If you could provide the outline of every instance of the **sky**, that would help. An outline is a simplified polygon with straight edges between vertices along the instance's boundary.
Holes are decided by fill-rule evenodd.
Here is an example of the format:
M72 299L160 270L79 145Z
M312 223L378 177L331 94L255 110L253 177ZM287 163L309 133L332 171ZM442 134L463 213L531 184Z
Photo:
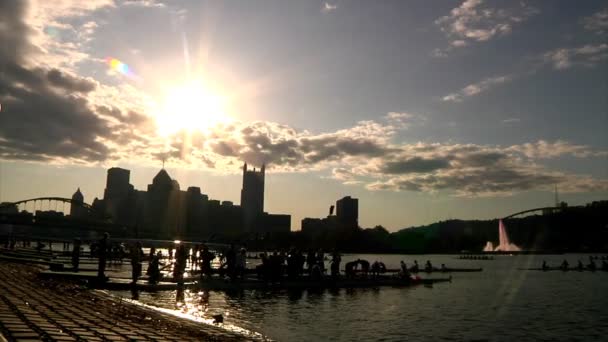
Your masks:
M362 227L384 226L391 231L451 218L478 219L502 217L521 210L553 205L556 187L561 199L574 206L608 197L608 7L604 1L332 1L232 1L78 0L18 1L0 0L0 202L47 196L70 197L79 186L88 204L104 193L106 169L115 166L131 169L131 184L143 191L163 165L183 189L196 185L211 198L239 203L243 162L256 167L267 164L265 211L292 214L292 230L298 230L303 217L326 217L330 205L347 194L359 198L359 222Z

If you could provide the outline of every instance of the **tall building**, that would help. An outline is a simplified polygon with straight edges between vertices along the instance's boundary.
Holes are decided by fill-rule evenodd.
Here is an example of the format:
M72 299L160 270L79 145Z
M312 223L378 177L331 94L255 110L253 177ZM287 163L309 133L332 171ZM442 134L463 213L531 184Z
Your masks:
M106 187L104 193L103 203L104 207L103 212L117 223L129 225L134 224L134 214L132 208L133 194L134 190L133 186L129 183L130 177L130 170L114 167L108 170L107 175Z
M76 192L73 194L72 198L72 202L70 206L70 216L74 218L83 218L87 216L86 208L85 210L82 206L84 202L84 197L80 190L80 188L78 188Z
M243 212L244 226L247 231L256 230L256 222L258 222L262 216L264 211L264 193L265 171L265 165L263 164L260 171L252 170L247 170L247 163L245 163L243 169L243 184L241 192L241 205Z
M358 228L358 199L346 196L336 202L336 214L338 222L341 227L352 228Z
M243 187L241 193L241 205L236 205L229 201L212 200L197 187L190 187L185 191L181 190L178 182L170 177L165 169L161 169L148 186L146 191L135 190L129 182L129 170L114 168L108 170L107 182L103 199L94 199L92 207L113 222L131 230L139 238L182 239L210 239L217 235L230 236L237 236L247 231L258 233L265 232L289 232L291 216L264 213L264 182L265 166L259 171L247 169L245 164L243 178ZM248 221L244 220L247 209Z
M187 203L186 205L187 193L180 190L179 183L171 178L165 170L161 169L153 179L153 183L148 185L144 207L144 211L143 224L140 230L143 236L168 236L176 238L183 238L185 234Z

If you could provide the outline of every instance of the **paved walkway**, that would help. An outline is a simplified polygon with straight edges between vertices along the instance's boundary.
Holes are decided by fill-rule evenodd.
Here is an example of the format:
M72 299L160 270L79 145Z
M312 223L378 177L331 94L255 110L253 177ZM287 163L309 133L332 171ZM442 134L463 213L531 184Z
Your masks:
M36 267L0 262L0 342L3 338L9 341L166 341L238 340L242 338L216 327L199 324L135 306L103 295L97 294L74 285L51 282L43 282L36 279Z

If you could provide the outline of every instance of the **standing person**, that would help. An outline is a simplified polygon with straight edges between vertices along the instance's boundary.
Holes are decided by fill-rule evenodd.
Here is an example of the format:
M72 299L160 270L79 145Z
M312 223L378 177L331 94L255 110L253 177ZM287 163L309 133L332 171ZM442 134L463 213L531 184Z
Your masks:
M241 248L240 252L236 257L236 276L242 279L246 278L245 277L246 269L246 250L245 248Z
M297 272L297 276L299 277L303 275L304 270L304 266L306 258L305 257L302 252L298 249L296 252Z
M142 271L142 266L141 259L142 261L143 252L141 242L138 241L133 247L130 252L131 259L132 275L132 284L136 284L138 279L141 275Z
M155 247L151 247L150 250L149 255L150 261L156 254L156 249Z
M317 258L317 263L319 266L321 273L324 274L326 269L325 268L325 257L323 252L321 249L318 251Z
M307 254L306 260L307 266L307 268L309 276L311 275L312 268L315 263L316 265L316 258L314 253L312 249L310 249Z
M234 279L235 275L236 265L236 252L234 246L234 244L231 244L229 249L225 254L227 270L228 276L232 279Z
M331 272L332 279L333 278L338 278L340 273L339 270L341 259L340 255L337 251L333 253L333 255L330 266Z
M150 284L157 284L161 277L160 266L160 260L162 256L162 254L159 250L159 252L153 256L151 260L147 271L147 275L149 276L149 280L148 280Z
M75 240L74 238L74 243L71 258L73 268L75 272L78 272L79 266L80 250L81 246L81 242L80 238L76 238Z
M414 265L410 268L412 269L410 269L412 273L418 273L419 271L419 266L417 260L414 260Z
M174 280L179 283L183 283L183 278L184 274L187 264L187 257L188 259L187 251L185 245L181 244L177 248L175 254L175 261L174 268L173 272Z
M352 262L347 262L345 265L345 276L350 279L354 278L355 276L355 268L357 267L358 263L358 261L350 261Z
M402 278L406 278L409 279L410 277L410 273L405 262L402 259L400 262L401 272L400 270L400 275Z
M107 258L109 233L105 232L103 236L98 243L98 280L103 282L107 281L107 277L105 275L105 271Z
M211 278L212 271L211 262L215 259L215 255L211 252L210 252L208 247L205 245L203 245L200 257L201 261L201 276L206 275Z

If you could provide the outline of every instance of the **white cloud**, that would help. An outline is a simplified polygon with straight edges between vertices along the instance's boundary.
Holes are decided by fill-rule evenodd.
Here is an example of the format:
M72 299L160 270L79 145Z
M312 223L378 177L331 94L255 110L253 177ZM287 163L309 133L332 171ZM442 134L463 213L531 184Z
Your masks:
M122 5L127 6L148 7L164 8L167 6L163 3L158 1L152 0L127 0L122 3Z
M511 81L520 76L528 75L543 66L549 64L555 69L560 70L564 70L576 66L592 67L607 59L608 61L608 44L603 43L596 45L589 44L582 46L570 48L559 48L544 53L539 56L540 62L535 65L528 66L528 72L516 74L492 77L467 85L459 90L443 96L441 100L445 102L462 102L469 97L478 95L494 87Z
M536 159L550 159L568 155L580 158L599 157L604 157L608 156L608 152L606 151L592 149L585 145L578 145L559 140L554 142L549 142L542 140L536 141L538 142L511 146L506 150L524 154L527 158Z
M447 102L462 102L465 98L477 95L495 86L512 80L514 76L504 75L503 76L499 76L485 79L476 83L470 84L464 87L457 92L451 93L442 97L442 101Z
M521 122L521 119L517 118L508 118L501 121L501 122L505 124L512 124Z
M336 4L331 4L327 2L324 2L321 11L324 13L328 13L333 11L337 9L338 7L338 5Z
M597 34L602 34L608 31L608 8L606 8L590 16L583 19L584 28Z
M463 47L475 42L484 42L496 37L507 35L512 31L514 26L519 24L534 15L538 13L537 9L528 6L521 2L516 7L501 9L496 9L484 6L482 0L466 0L458 7L451 10L450 14L439 18L435 22L446 35L449 41L449 47L444 49L433 52L433 55L440 57L455 48Z
M567 69L571 67L580 65L590 67L594 66L604 60L608 59L608 44L605 43L597 45L587 45L575 48L560 48L549 51L543 54L542 56L543 62L551 64L556 69Z

